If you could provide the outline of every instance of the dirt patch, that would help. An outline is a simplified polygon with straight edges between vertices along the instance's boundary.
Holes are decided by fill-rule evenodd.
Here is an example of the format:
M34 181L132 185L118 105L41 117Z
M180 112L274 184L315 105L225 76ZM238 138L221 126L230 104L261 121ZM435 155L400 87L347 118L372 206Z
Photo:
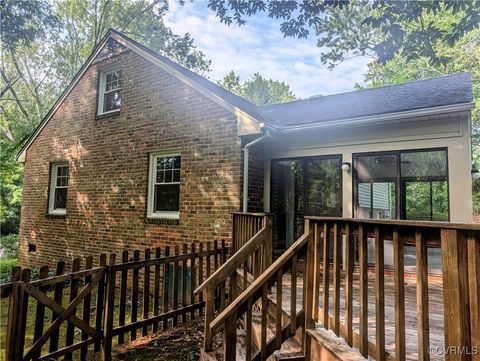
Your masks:
M199 360L201 356L201 349L203 346L203 320L197 320L162 332L155 335L144 337L127 344L116 347L113 351L112 355L114 360L119 361L190 361ZM216 338L214 347L217 348L220 341Z

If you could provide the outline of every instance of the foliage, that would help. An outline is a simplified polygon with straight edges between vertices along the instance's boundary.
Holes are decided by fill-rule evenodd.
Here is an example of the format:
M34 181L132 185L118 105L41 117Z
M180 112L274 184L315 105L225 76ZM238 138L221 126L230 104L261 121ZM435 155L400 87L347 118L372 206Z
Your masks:
M7 258L6 259L2 258L0 260L0 283L5 283L10 281L13 267L15 267L17 262L17 259Z
M244 98L257 105L264 105L280 103L291 101L296 99L294 94L286 83L262 77L259 73L255 73L252 79L244 82L242 85L240 82L240 78L232 71L218 82L219 85L232 92Z
M16 234L8 234L10 235L2 236L0 238L0 257L3 258L17 258L18 256L18 235Z
M382 35L380 41L373 43L371 48L375 53L381 63L389 61L397 54L412 59L426 56L442 64L444 60L435 53L434 45L437 41L452 45L470 31L479 28L480 20L480 0L463 1L459 0L428 0L394 1L376 0L360 2L369 6L369 15L363 13L360 23L347 23L347 29L336 28L341 33L365 26L374 31L380 31ZM340 12L352 5L347 12L355 9L357 1L333 0L305 1L301 2L277 0L237 1L209 0L208 7L215 12L220 21L228 25L234 22L240 26L246 23L245 18L263 12L273 19L281 19L280 30L285 36L307 37L309 33L309 28L321 28L325 21L330 22L329 16L333 13ZM429 20L445 11L453 15L461 14L454 23L449 23L449 30L445 31L444 24ZM360 33L364 41L369 43L365 33ZM359 44L350 44L357 49ZM339 36L340 43L346 43ZM332 54L337 58L339 54Z
M0 0L2 19L2 45L0 75L0 145L1 191L0 214L1 234L14 233L18 231L21 199L23 167L15 161L15 157L25 140L30 135L93 49L100 41L110 28L114 28L145 44L155 50L162 52L178 62L198 73L203 74L209 71L210 63L202 52L196 49L190 34L176 35L163 22L163 17L168 8L168 2L164 0L57 0L50 2L35 0L18 1L12 0Z

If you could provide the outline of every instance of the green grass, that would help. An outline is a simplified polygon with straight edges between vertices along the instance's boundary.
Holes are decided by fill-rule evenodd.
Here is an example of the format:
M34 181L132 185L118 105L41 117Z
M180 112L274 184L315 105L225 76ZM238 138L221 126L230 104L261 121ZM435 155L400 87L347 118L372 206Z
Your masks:
M0 258L0 283L3 283L11 281L10 280L12 269L17 263L17 259L15 258Z

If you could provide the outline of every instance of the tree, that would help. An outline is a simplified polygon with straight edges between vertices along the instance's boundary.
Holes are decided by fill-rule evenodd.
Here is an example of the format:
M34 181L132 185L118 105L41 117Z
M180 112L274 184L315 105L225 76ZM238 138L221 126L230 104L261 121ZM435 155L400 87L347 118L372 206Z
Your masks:
M36 0L0 0L0 8L2 16L2 45L0 75L0 166L2 170L0 178L1 186L0 221L2 234L17 231L21 199L23 167L14 159L25 140L33 131L91 52L111 27L124 32L131 37L162 53L198 73L203 74L209 71L210 63L202 52L196 49L190 34L176 35L163 22L163 17L168 8L168 2L164 0L58 0L51 2Z
M297 99L286 83L264 78L259 73L255 73L252 79L240 84L240 77L235 74L234 71L232 71L219 81L218 84L228 90L244 98L257 105L264 105L280 103L291 101Z
M380 62L384 63L392 58L397 54L411 58L427 56L439 62L444 61L435 54L434 46L437 41L452 44L473 29L478 29L480 25L480 0L426 0L397 1L375 0L368 4L372 11L362 19L362 23L372 29L382 32L382 38L372 49L376 54ZM246 24L246 18L264 11L270 18L281 19L280 30L287 37L307 37L310 29L317 29L333 13L349 7L354 1L340 0L298 1L270 0L246 1L238 1L208 0L208 7L215 12L220 21L228 25L234 22L240 26ZM453 15L460 15L457 21L451 24L448 32L444 31L443 24L428 21L432 17L444 12L449 12Z

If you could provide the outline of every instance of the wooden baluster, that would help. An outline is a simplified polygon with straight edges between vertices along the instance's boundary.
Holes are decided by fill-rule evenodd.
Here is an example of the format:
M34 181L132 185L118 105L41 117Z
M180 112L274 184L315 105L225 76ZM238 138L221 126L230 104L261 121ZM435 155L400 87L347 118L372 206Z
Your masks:
M468 260L468 249L465 234L459 230L451 229L441 229L441 236L443 285L444 318L445 346L447 350L451 347L464 347L469 345L471 340L470 332L468 300L469 299L468 288L468 265L466 261ZM459 352L452 352L445 355L445 361L462 361L467 358Z
M36 313L34 331L33 344L42 336L43 332L43 328L45 321L45 306L41 301L37 301L36 309ZM49 267L47 266L41 266L39 274L39 279L44 279L48 277ZM45 294L48 290L48 286L44 286L38 289ZM39 358L41 353L41 349L38 353L34 354L32 358L35 359Z
M359 250L359 300L360 308L359 312L360 324L360 328L359 332L360 338L359 351L364 357L368 357L368 255L367 230L365 229L363 224L359 224L358 232Z
M322 320L323 326L327 329L329 329L329 290L330 286L329 282L330 264L330 231L329 226L327 222L324 222L324 232L323 255L323 322Z
M260 344L261 352L261 361L267 361L267 340L268 306L268 291L267 284L262 285L261 308L262 306L261 313L261 346Z
M314 302L313 306L314 308L314 312L313 316L316 322L320 321L319 320L319 306L320 290L321 278L320 276L321 272L320 268L321 264L321 252L320 231L318 222L315 222L314 225L315 252L315 275Z
M263 271L265 271L272 264L273 260L273 232L272 217L270 216L265 216L264 218L265 226L267 231L265 235L264 246L265 250L264 255L264 266ZM257 231L258 231L262 228L258 226Z
M395 352L397 361L401 361L405 360L406 356L405 322L405 301L404 278L404 247L403 240L399 236L398 231L395 227L392 234L394 251L394 273L395 317Z
M170 266L168 262L167 261L164 265L163 286L163 300L162 313L167 313L169 308L169 302L168 304L169 299L170 271ZM168 258L170 255L170 247L166 245L165 250L165 258ZM165 330L168 328L168 320L164 320L162 328Z
M153 303L154 301L153 308L153 315L155 316L159 315L160 305L160 288L161 284L160 275L160 265L159 261L161 257L161 248L156 246L155 251L155 258L157 262L154 268L154 286ZM156 321L153 325L153 329L152 331L154 334L158 332L158 324Z
M173 310L175 310L178 308L179 298L178 292L179 282L179 262L175 260L174 264L173 283ZM178 317L176 316L174 317L173 318L173 327L177 326L178 322ZM175 255L179 255L179 246L175 245L174 249Z
M341 248L342 238L338 228L338 225L335 221L334 226L334 275L333 282L334 286L333 303L333 330L336 335L340 336L340 290L341 276L340 272L341 270L341 259L342 255Z
M420 229L415 229L415 236L416 260L417 300L417 309L418 331L418 355L420 361L426 361L430 360L430 354L428 350L430 345L429 338L429 316L428 293L428 255L426 242L422 242L422 237Z
M283 314L282 305L282 277L283 279L282 268L277 273L276 299L276 337L276 347L278 351L281 347L282 343L282 318Z
M290 333L292 336L295 335L297 327L297 312L296 308L297 302L297 255L296 253L292 256L291 267L291 286L290 309L290 320L291 326Z
M182 298L181 302L182 304L182 308L185 308L187 305L187 296L186 298L187 292L187 259L185 259L182 263ZM186 256L188 253L188 247L186 243L183 244L182 254ZM187 316L186 312L182 312L182 323L185 323L187 320Z
M69 346L73 344L75 327L71 322L67 323L66 337L65 346ZM71 302L77 297L78 291L79 279L77 278L70 281L70 291L69 302ZM80 270L80 258L73 259L71 271L72 273L76 272ZM72 354L70 353L65 354L65 360L72 360ZM77 314L75 310L71 313L74 315Z
M133 269L132 286L132 295L131 322L133 323L137 321L138 305L139 270L138 268ZM138 329L131 329L130 341L136 340L137 330ZM134 251L134 256L133 261L139 261L140 257L140 253L139 249Z
M384 266L384 244L383 235L377 225L374 229L375 247L375 284L376 306L376 360L385 360L385 309Z
M85 297L83 303L83 307L82 311L83 319L87 324L90 324L90 319L91 297L92 293L90 291ZM93 256L88 256L85 261L85 269L87 270L93 268ZM88 346L84 346L86 347L82 347L80 357L82 361L87 359L88 350ZM85 276L84 285L86 286L92 282L92 276ZM81 337L82 341L87 340L89 336L87 332L82 331Z
M471 345L480 345L480 238L479 234L472 231L468 235L467 241L468 257L468 271L469 287L470 319L471 341ZM477 355L472 355L472 361L480 361L480 350Z
M191 245L191 252L192 256L190 260L190 303L191 305L195 304L195 296L194 291L196 287L196 282L195 284L196 276L196 246L193 242ZM192 309L190 315L190 320L193 320L195 317L195 310Z
M103 319L104 299L105 287L105 281L106 277L102 277L97 285L97 289L96 306L95 327L98 331L102 329ZM101 254L99 258L99 267L106 267L106 254ZM100 338L95 341L94 350L95 353L99 352L101 348L101 340Z
M20 292L19 303L20 301L19 308L21 312L19 319L17 338L18 352L19 350L18 356L21 358L23 355L25 340L26 328L26 324L28 312L28 300L29 296L27 292L26 293L23 288ZM23 269L21 275L21 279L24 283L28 283L30 281L31 273L30 269Z
M106 300L105 304L104 325L103 331L102 352L102 361L111 361L112 341L112 334L114 317L115 301L116 275L116 271L111 268L115 263L115 254L110 254L109 261L109 265L107 275Z
M150 288L150 269L149 265L144 267L143 292L143 313L142 315L144 320L148 319L149 315L149 310ZM151 255L151 251L148 247L144 252L144 259L149 260ZM143 337L147 336L148 332L149 326L144 326L142 330L142 335Z
M243 291L247 289L248 287L248 261L247 259L244 263L243 268Z
M213 342L211 330L210 325L214 318L215 304L215 294L213 286L207 286L205 290L205 302L206 300L205 309L205 320L204 341L204 345L205 351L210 352L208 351L213 351Z
M60 305L62 305L62 296L64 287L63 282L59 282L55 284L54 293L54 301ZM59 329L53 332L50 338L49 352L53 352L58 350L59 334ZM65 262L63 261L57 262L56 275L60 275L64 274L65 270ZM52 312L52 324L59 315L58 313ZM103 310L103 303L102 306Z
M236 325L237 315L236 311L225 321L224 342L224 356L223 361L236 361L236 350L237 338Z
M348 222L345 224L346 246L346 262L345 285L345 314L346 338L346 342L351 346L353 346L353 276L354 258L354 254L353 239L350 230L350 225Z
M220 251L218 245L218 240L214 240L214 270L215 272L218 268L219 264L218 259L218 255L219 257Z
M201 285L203 282L203 277L204 267L203 256L199 256L199 261L198 272L199 276L198 285ZM199 253L202 254L204 250L203 243L200 243L199 248ZM199 295L199 302L203 302L203 290L202 290ZM199 315L200 317L203 313L203 309L202 307L199 311Z
M246 337L245 342L246 352L246 356L245 360L250 361L252 357L252 298L250 297L247 302L247 306L246 325Z
M123 268L122 271L120 281L120 302L118 318L118 326L125 326L125 313L127 306L127 290L128 268ZM120 345L125 342L125 333L121 332L118 336L118 344ZM122 263L128 263L128 251L122 251Z
M256 250L254 254L255 254L255 270L254 272L255 278L259 276L262 272L261 269L262 261L261 257L262 251L261 253L261 248L260 248Z

